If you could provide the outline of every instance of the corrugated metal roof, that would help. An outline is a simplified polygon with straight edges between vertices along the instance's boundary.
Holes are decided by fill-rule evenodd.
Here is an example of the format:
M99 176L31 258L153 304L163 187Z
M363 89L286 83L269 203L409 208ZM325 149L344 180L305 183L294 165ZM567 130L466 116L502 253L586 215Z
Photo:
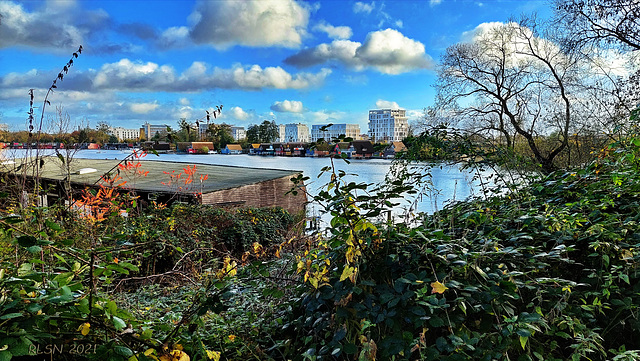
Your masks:
M206 193L219 190L238 187L302 173L302 171L269 169L204 164L145 160L140 160L139 170L149 173L145 176L135 176L133 171L120 170L119 175L127 182L124 187L144 191L160 191L171 192L176 191L176 186L182 186L186 192L199 192ZM96 183L102 175L110 171L113 177L118 173L117 160L75 159L71 162L71 182L89 185ZM56 157L46 157L41 172L41 178L57 180L63 180L66 176L61 161ZM185 185L183 180L187 178L184 168L195 166L196 172L191 184ZM181 180L174 182L172 187L161 183L169 184L171 180L170 174L178 175L182 173ZM95 168L95 172L87 173L78 171L87 168ZM200 179L201 174L209 176L201 184ZM16 160L13 166L17 167L20 161Z

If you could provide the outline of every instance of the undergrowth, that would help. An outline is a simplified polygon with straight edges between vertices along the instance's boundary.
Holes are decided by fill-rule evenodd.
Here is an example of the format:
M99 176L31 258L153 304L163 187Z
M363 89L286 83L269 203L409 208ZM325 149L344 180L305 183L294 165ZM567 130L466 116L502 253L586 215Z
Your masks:
M52 209L34 208L23 214L7 214L0 220L3 256L0 277L0 361L30 354L39 345L41 354L47 344L94 346L95 353L49 355L55 359L162 360L522 360L640 360L640 138L632 137L603 149L597 160L579 169L551 173L507 193L456 203L433 215L424 215L420 224L411 226L380 216L395 206L394 199L414 189L421 176L407 170L381 186L344 181L346 173L325 167L332 180L312 199L333 217L326 235L303 235L281 231L295 225L292 217L280 209L254 209L227 211L205 207L177 205L123 218L117 211L102 221L84 224L80 218L66 218Z

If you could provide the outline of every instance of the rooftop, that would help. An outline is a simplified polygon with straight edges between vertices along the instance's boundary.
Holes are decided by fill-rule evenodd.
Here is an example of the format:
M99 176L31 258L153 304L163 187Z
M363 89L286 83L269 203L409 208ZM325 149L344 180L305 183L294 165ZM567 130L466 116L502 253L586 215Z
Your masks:
M140 160L139 170L149 173L145 176L135 176L133 171L120 170L119 174L126 183L124 187L150 192L163 191L176 191L169 186L162 183L170 183L172 174L177 175L182 173L181 180L187 179L185 168L195 168L196 172L192 178L194 182L185 186L184 182L173 183L198 192L207 193L224 189L229 189L298 174L302 171L268 169L204 164L145 160ZM118 173L118 160L74 159L71 164L71 182L81 184L92 185L98 181L102 175L110 171L113 177ZM61 161L56 157L46 157L41 172L41 178L62 181L66 176ZM1 166L0 171L6 171L11 172L19 166L20 160L16 159L14 164L8 163ZM207 179L200 184L200 175L208 175ZM137 159L133 163L138 163Z

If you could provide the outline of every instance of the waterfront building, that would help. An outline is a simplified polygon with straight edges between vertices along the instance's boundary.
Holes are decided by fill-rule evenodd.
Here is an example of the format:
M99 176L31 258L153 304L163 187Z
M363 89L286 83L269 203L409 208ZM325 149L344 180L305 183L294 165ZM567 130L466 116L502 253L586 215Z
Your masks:
M232 136L235 141L246 139L246 131L244 127L235 126L231 126L231 130Z
M401 141L408 136L409 127L405 109L378 109L369 111L369 135L371 140L375 142L386 142Z
M204 122L205 123L200 123L198 126L198 139L205 139L209 125L208 123Z
M316 142L322 138L327 142L331 142L332 140L337 138L342 135L352 138L354 140L360 139L360 126L357 124L333 124L324 130L320 130L327 125L312 125L311 136L311 142Z
M109 130L110 134L114 136L119 140L117 141L130 140L138 140L140 137L140 129L129 129L121 127L110 127Z
M168 134L167 129L168 125L164 124L160 125L153 125L147 122L146 121L140 129L139 133L139 137L148 140L152 138L157 134L161 136Z
M281 142L299 142L306 143L310 141L310 135L308 126L299 122L298 124L286 124L285 126L284 139L280 139Z
M286 142L286 125L282 124L278 125L278 136L277 141L280 142Z

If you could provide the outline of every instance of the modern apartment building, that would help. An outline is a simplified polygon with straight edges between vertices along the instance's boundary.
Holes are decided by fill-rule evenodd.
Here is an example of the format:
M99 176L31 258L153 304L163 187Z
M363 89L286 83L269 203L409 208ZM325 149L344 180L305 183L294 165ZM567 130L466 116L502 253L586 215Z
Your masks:
M163 135L167 134L167 127L169 127L165 124L159 125L153 125L147 122L148 123L144 123L139 132L140 138L145 138L143 139L149 140L155 136L156 134Z
M286 125L282 124L278 125L278 137L277 141L280 142L286 142Z
M360 126L357 124L333 124L321 132L321 128L327 125L312 125L311 136L311 142L317 142L321 138L328 142L330 142L334 139L342 135L349 137L355 140L360 139Z
M280 127L280 142L301 142L305 143L310 141L310 135L308 126L299 122L298 124L286 124L284 127L284 137L282 137L282 124Z
M401 141L408 136L409 127L405 109L377 109L369 111L369 135L372 142L386 142Z
M139 140L140 136L140 129L129 129L121 127L110 127L109 130L110 134L114 135L119 141L128 140ZM166 131L166 126L165 129Z
M210 125L205 122L198 124L198 136L197 140L204 139L206 135L208 128L208 127Z
M232 136L235 141L240 141L238 140L246 139L246 131L244 127L235 126L231 126L231 130Z

